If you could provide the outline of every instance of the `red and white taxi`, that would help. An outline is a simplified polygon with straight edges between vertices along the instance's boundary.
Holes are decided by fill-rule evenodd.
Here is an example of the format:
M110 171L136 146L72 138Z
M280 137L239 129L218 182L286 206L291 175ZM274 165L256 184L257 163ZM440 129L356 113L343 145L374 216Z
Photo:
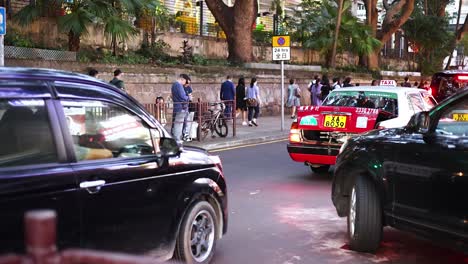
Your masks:
M437 104L435 100L426 90L388 86L360 86L334 89L327 97L321 106L298 106L297 119L291 126L289 141L287 148L290 156L293 160L310 166L312 170L321 171L328 170L330 165L334 165L341 146L350 137L373 129L399 127L406 125L414 113L428 110Z

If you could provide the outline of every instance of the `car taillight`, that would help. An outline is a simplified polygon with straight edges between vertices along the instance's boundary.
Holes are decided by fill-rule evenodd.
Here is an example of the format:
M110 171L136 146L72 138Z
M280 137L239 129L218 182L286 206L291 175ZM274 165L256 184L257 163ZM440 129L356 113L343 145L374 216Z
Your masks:
M468 81L468 76L466 75L457 75L455 78L456 81Z
M293 122L290 129L289 140L289 141L293 143L297 143L301 142L300 129L298 128L298 124L297 122Z

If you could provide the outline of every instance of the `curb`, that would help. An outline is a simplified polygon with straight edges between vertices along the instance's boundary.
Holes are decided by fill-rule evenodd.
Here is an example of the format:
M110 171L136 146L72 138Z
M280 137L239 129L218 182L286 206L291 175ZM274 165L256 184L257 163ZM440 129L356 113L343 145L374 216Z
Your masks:
M272 141L285 140L288 138L288 134L286 133L284 134L275 135L261 136L256 138L244 139L235 139L223 142L217 142L209 143L211 142L206 142L191 144L185 144L189 147L192 146L199 147L203 148L209 151L219 151L226 148L241 147L247 145L258 144L263 143L267 143Z

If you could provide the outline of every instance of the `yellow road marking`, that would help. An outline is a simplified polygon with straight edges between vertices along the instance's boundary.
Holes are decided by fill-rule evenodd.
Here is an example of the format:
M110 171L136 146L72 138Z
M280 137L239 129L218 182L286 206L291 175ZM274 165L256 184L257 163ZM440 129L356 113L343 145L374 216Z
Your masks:
M213 152L211 153L236 149L248 147L262 145L275 143L287 141L289 140L288 138L284 138L284 139L268 141L267 142L257 143L247 144L238 146L223 148L210 151L208 152Z

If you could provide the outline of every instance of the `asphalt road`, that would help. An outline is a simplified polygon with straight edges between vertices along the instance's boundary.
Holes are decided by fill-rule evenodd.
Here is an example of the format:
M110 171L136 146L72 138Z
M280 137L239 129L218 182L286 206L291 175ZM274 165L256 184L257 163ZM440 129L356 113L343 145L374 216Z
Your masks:
M320 263L381 263L404 264L422 263L426 264L453 263L468 263L468 256L446 248L439 247L406 233L390 228L384 228L384 239L377 254L362 254L348 250L346 243L346 219L338 217L330 199L331 181L331 174L313 174L308 167L290 160L286 150L286 142L281 142L218 152L222 159L229 189L229 226L227 235L218 242L217 249L213 262L218 264L263 263L273 264Z

